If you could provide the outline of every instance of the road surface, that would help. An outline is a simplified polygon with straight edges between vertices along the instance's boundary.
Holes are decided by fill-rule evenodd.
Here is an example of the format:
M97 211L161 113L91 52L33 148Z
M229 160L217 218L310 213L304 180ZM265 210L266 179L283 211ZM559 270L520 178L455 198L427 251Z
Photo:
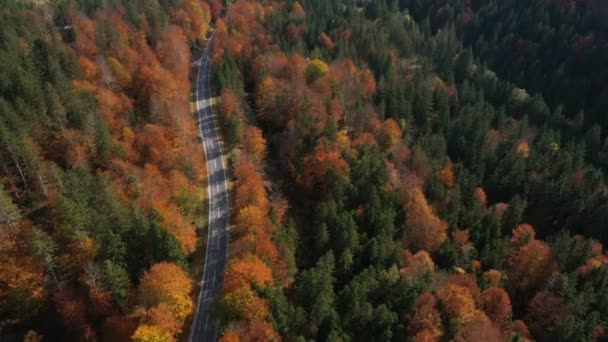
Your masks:
M207 165L208 179L209 214L208 233L205 262L200 290L195 314L190 333L190 341L215 342L218 337L218 325L210 316L209 312L215 297L223 285L225 267L228 249L228 229L229 207L225 166L223 158L221 142L211 104L209 47L211 42L211 37L206 46L201 59L197 61L198 68L195 92L196 96L199 125L199 133L202 140Z

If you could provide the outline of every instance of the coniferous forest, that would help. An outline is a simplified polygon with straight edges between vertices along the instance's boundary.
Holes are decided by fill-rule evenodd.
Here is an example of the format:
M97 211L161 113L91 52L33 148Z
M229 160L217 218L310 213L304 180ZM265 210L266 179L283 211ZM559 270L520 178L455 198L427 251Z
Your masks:
M210 312L220 325L220 341L608 341L608 218L608 4L601 0L183 0L0 0L0 341L186 341L197 303L206 245L208 215L207 170L191 100L196 72L192 65L210 38L214 110L219 121L230 180L230 243L224 282Z

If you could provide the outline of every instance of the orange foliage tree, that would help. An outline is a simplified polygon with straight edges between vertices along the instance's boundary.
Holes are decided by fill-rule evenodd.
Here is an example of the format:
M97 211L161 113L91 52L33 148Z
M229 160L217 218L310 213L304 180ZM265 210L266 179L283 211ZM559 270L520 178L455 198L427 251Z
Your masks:
M462 323L466 323L474 317L476 313L476 307L474 299L469 290L465 287L449 283L448 283L437 292L437 295L441 302L446 313L450 318Z
M256 206L264 213L268 212L270 206L263 180L255 168L254 165L248 162L243 162L235 167L234 172L236 180L235 183L235 195L234 204L237 211L249 206Z
M415 187L410 190L405 209L407 214L405 222L406 226L405 235L406 244L412 249L416 251L421 250L425 250L431 253L437 251L447 236L447 223L440 219L433 213L431 208L428 204L420 187Z
M224 89L222 91L218 105L219 113L223 123L230 123L234 119L240 120L244 113L241 100L238 96L233 90L229 89Z
M539 240L532 240L532 241L520 247L516 247L510 250L507 272L510 281L516 287L521 290L527 291L536 289L541 285L556 268L556 262L550 247L547 243Z
M190 68L190 64L191 54L186 39L182 30L178 27L174 26L170 26L168 30L164 34L161 40L159 40L156 46L156 52L159 60L164 68L170 71L174 75L188 75ZM179 85L182 87L182 93L188 91L189 83L185 82ZM193 2L188 0L183 3ZM185 80L180 77L180 81Z
M381 126L378 130L377 139L380 144L383 147L384 151L400 140L402 136L402 131L398 123L392 119L388 119L383 122Z
M408 327L409 331L416 337L416 341L438 341L443 334L443 331L441 315L437 308L437 301L431 292L426 291L417 300L415 313Z
M257 162L261 162L264 158L266 154L266 141L263 136L262 132L258 127L249 126L244 130L243 137L243 148L247 155L252 157L253 160Z
M302 183L307 190L320 189L322 193L326 186L325 181L326 181L325 177L328 171L331 169L339 175L346 176L349 170L349 165L342 157L340 152L336 148L322 142L320 142L311 154L304 158L304 169L302 173Z
M263 285L267 283L273 284L272 270L261 260L257 256L249 254L241 258L230 261L230 262L226 271L226 279L224 285L224 291L228 293L244 286L248 286L254 282L260 285Z
M481 292L475 280L472 275L464 273L459 273L457 274L452 274L446 279L446 283L448 283L460 286L467 288L469 292L474 300L477 306L481 304Z

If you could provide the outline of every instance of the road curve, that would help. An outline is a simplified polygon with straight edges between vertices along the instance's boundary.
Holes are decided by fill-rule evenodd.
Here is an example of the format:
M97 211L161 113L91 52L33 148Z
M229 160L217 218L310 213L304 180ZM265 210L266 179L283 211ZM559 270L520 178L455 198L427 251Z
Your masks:
M215 342L218 337L218 323L210 317L210 309L217 294L223 285L228 249L229 238L228 233L229 206L227 180L221 142L211 104L210 75L211 69L209 53L212 37L211 35L201 57L197 62L198 68L196 83L196 106L199 123L199 132L203 145L207 165L209 209L208 233L204 268L196 310L190 333L189 340L197 342Z

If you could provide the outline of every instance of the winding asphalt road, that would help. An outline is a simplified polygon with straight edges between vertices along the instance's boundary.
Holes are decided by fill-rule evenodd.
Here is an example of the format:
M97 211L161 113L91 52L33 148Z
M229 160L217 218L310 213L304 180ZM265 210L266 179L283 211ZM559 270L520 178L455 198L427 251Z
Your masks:
M207 166L208 180L209 214L208 233L204 271L194 319L191 326L190 341L215 342L218 337L218 323L210 317L210 309L215 298L223 284L229 242L228 229L229 207L226 175L221 143L216 124L216 119L212 111L210 84L210 63L209 52L212 36L208 41L202 56L197 62L199 66L196 83L196 95L199 126L199 133L203 143Z

